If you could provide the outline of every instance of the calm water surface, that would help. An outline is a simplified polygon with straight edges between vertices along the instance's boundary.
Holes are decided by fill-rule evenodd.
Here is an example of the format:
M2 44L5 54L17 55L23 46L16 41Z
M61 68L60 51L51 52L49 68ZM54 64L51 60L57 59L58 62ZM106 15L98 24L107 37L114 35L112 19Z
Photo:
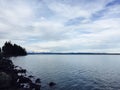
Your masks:
M42 83L42 89L40 90L120 90L120 56L118 55L28 55L28 56L12 58L13 61L15 65L18 65L22 67L23 68L27 69L29 73L41 79ZM58 84L56 86L51 88L49 86L48 88L48 83L52 81Z

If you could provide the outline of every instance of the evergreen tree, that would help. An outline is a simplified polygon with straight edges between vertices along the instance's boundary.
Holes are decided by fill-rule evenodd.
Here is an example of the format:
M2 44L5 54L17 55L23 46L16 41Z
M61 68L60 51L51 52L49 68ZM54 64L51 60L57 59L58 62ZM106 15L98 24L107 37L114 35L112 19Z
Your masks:
M0 61L2 58L1 47L0 50Z
M11 42L5 42L4 46L2 47L2 51L4 55L9 56L19 56L26 55L27 54L25 49L20 46L16 44L12 45L14 44L11 44Z
M1 52L1 47L0 49L0 54Z

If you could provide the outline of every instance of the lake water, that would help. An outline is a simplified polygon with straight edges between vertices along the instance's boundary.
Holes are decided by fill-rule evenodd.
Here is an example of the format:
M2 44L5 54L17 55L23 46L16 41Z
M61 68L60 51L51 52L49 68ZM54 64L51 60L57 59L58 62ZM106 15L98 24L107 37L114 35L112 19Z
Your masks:
M15 65L21 66L23 68L27 69L29 73L41 79L42 85L42 86L41 90L120 90L120 56L118 55L26 55L28 56L12 58L13 61ZM50 88L48 85L49 81L50 83L52 81L58 84L54 87Z

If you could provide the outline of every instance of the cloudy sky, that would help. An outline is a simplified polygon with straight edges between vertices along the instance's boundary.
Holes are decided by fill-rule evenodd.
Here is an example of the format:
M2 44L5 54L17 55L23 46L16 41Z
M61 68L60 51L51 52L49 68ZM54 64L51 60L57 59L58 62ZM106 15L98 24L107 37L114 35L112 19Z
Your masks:
M44 52L120 52L120 0L0 0L0 46L2 46L5 41L9 41L9 40L14 43L18 44L24 47L29 51Z

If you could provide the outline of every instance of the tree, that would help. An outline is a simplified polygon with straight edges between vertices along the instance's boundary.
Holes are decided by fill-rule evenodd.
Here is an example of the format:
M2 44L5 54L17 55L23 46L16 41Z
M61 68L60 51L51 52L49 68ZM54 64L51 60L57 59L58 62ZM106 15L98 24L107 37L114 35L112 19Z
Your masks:
M5 56L20 56L28 54L27 53L25 49L20 46L16 44L12 45L14 44L11 44L11 42L5 42L4 46L2 47L2 51Z
M0 61L2 58L1 47L0 50Z
M1 47L0 49L0 54L1 52Z

